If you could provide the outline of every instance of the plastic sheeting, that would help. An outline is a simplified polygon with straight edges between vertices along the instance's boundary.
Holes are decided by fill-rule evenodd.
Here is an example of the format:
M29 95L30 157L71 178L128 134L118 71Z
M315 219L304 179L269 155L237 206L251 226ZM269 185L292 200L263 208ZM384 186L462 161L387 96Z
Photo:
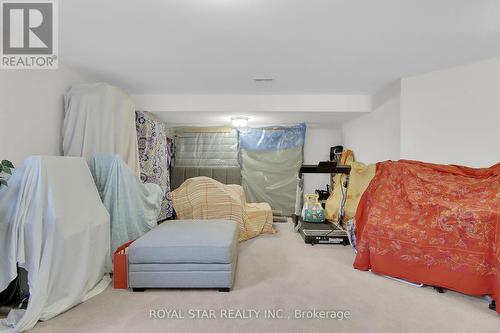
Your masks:
M131 240L138 238L157 225L157 218L159 213L163 195L161 188L156 184L150 183L142 184L139 178L134 175L121 159L118 155L96 155L93 159L91 165L91 170L101 198L111 217L111 254L121 245Z
M104 290L111 280L103 274L110 267L109 216L101 202L86 162L81 158L57 157L41 157L35 156L26 159L23 166L17 169L9 180L9 186L0 189L0 290L4 289L17 276L16 264L27 270L30 298L26 310L12 310L7 318L1 320L0 332L20 332L32 328L38 320L47 320L67 310Z
M85 158L89 164L95 154L118 154L138 177L140 173L137 139L135 121L135 106L131 99L120 89L104 83L84 84L73 86L65 95L65 115L63 127L63 151L65 156L80 156Z
M239 166L238 155L238 134L236 130L225 128L191 128L185 129L177 127L175 141L175 166L196 167L200 166L205 167L224 167Z
M279 210L285 215L292 215L295 210L297 179L298 173L303 161L303 147L305 139L306 125L301 124L293 127L245 128L240 129L239 137L242 174L242 184L249 202L268 202L274 210Z
M140 178L143 183L155 183L161 187L163 194L160 212L158 216L158 221L162 221L173 216L173 208L170 196L170 165L172 154L172 142L167 136L167 129L166 125L149 112L136 111L136 124L140 161L140 170L141 168Z

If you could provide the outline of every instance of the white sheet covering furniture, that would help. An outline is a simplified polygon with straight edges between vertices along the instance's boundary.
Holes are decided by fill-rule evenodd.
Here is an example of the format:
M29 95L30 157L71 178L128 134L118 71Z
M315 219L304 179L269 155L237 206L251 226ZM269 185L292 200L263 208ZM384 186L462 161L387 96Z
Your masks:
M132 100L121 90L113 86L103 83L73 85L65 95L65 117L63 127L63 151L65 156L82 156L90 163L92 157L97 154L116 154L120 156L136 175L140 176L139 157L135 118L135 106Z
M89 169L84 159L75 157L47 157L33 156L26 159L23 165L17 169L9 180L9 186L0 189L0 290L4 289L16 276L16 263L28 271L28 281L30 293L30 299L26 310L12 310L7 318L0 321L0 332L20 332L32 328L38 320L47 320L67 310L104 290L111 279L104 274L111 266L110 249L109 216L100 199Z

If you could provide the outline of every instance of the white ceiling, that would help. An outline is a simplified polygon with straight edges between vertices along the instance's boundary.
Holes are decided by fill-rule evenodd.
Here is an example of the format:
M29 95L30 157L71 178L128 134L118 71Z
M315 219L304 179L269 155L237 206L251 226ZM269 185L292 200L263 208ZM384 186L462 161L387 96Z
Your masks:
M371 93L401 77L493 57L500 56L500 0L169 0L59 0L61 16L60 29L61 36L60 49L61 62L89 72L101 80L116 84L133 93L255 93L289 93L306 94ZM252 79L257 76L274 77L276 82L255 84Z

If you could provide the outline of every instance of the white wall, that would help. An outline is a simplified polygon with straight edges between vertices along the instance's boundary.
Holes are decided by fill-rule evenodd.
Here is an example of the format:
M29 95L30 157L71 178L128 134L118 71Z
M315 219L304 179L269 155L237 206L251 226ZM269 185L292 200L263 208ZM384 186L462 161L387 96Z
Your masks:
M308 126L306 133L306 139L304 149L304 164L316 164L320 161L329 160L330 147L342 144L342 137L340 128L330 127L326 127ZM304 174L304 193L314 193L314 190L319 189L326 189L326 184L330 184L330 177L326 174Z
M373 163L386 160L398 160L400 156L400 96L399 81L383 90L374 96L373 101L373 110L369 113L347 122L343 124L341 129L344 148L352 149L355 155L356 160L365 163Z
M500 58L473 64L402 79L401 106L401 158L412 159L445 164L459 164L477 167L487 167L500 161Z
M62 145L61 130L63 118L63 94L72 84L86 82L88 78L60 64L60 68L56 70L20 70L0 71L0 159L8 159L18 166L27 156L36 154L43 155L62 155Z

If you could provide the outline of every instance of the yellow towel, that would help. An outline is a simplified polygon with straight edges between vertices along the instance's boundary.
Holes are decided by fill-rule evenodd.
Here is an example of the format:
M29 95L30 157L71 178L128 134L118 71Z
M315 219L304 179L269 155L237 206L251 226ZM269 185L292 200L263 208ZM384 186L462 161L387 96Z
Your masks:
M349 176L349 180L345 210L344 222L354 218L360 199L375 174L376 166L375 164L366 165L360 162L355 162L353 152L347 149L342 156L340 164L349 165L351 166L351 171ZM325 217L329 220L336 222L340 208L342 196L341 186L344 181L346 176L340 174L335 176L335 185L333 191L327 201L325 207Z

